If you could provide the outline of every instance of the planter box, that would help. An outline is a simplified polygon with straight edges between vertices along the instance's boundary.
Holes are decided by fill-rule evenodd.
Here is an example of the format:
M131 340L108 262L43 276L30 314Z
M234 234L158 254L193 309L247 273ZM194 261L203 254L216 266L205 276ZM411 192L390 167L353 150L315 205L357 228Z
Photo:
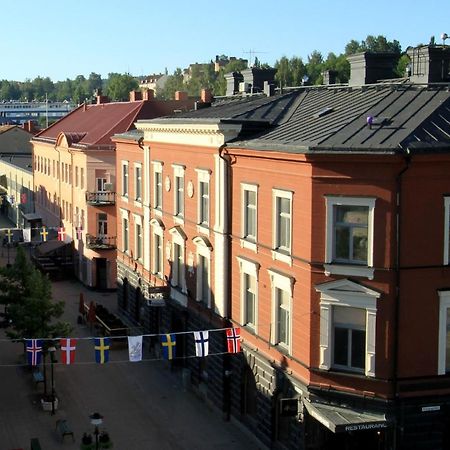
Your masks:
M52 412L52 402L50 401L45 401L45 400L41 398L41 404L44 411ZM54 409L57 410L58 406L58 399L59 398L55 397L54 404Z

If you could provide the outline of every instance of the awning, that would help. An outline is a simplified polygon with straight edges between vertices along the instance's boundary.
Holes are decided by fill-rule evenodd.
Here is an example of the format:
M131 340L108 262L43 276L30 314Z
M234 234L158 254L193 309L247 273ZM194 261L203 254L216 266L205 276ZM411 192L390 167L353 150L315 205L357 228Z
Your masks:
M327 404L312 402L304 399L303 403L310 415L330 430L335 433L358 431L377 430L387 428L388 424L384 415L375 412L361 411L350 408L339 407Z
M23 216L26 220L31 221L37 220L41 220L43 218L37 213L26 213L28 214L23 214Z

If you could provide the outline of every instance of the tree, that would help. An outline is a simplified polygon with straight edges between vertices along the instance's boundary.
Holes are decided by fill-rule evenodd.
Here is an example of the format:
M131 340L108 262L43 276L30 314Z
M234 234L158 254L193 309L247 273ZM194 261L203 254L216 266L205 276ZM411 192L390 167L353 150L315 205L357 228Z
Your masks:
M321 76L323 69L323 59L322 55L319 51L315 50L308 56L308 62L306 66L307 74L309 78L309 84L320 84L321 80Z
M181 68L177 68L174 72L173 75L169 75L163 89L162 89L156 93L159 98L166 100L174 99L174 95L176 91L184 90L183 78L183 74Z
M401 46L398 40L388 41L385 36L381 35L376 36L368 35L364 41L359 42L355 40L351 40L345 47L345 55L349 55L357 53L366 51L375 52L391 52L396 53L400 55L401 51Z
M71 327L68 323L54 320L62 316L64 309L64 301L56 302L52 301L51 286L49 279L30 264L27 260L23 249L19 247L14 264L10 267L0 268L0 278L2 286L6 286L0 297L0 302L6 306L8 316L11 322L10 327L7 332L8 337L15 340L29 338L51 338L59 336L67 336L71 331Z
M87 92L88 90L90 96L94 95L94 92L99 89L103 89L103 81L100 74L97 74L93 72L92 71L88 78L87 83Z
M106 85L106 94L111 100L116 101L128 101L130 92L138 88L138 83L136 79L129 74L109 73Z

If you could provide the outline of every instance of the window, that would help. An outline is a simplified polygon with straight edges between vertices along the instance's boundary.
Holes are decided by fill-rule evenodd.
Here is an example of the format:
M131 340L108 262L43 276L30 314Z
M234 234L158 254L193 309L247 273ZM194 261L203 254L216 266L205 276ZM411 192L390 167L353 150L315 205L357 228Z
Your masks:
M182 287L182 277L184 270L184 253L182 245L177 243L173 243L173 258L172 265L173 263L172 272L172 285Z
M153 206L158 212L162 211L163 194L162 173L162 163L158 162L153 162Z
M182 219L184 216L184 166L174 165L174 215Z
M450 197L444 197L444 261L444 265L450 265Z
M209 283L209 260L204 256L199 254L197 257L197 300L202 302L209 307L209 294L210 290Z
M123 217L122 220L122 232L123 236L122 237L122 241L123 245L122 246L124 254L129 252L129 222L128 218Z
M292 264L291 256L292 230L292 192L273 189L273 250L272 255L274 259L281 260L290 264Z
M78 166L75 166L75 187L78 187L79 183L79 170Z
M334 369L361 372L368 376L375 376L375 356L377 300L381 294L347 279L342 279L316 286L316 290L321 293L320 306L320 368L327 370Z
M107 214L101 213L100 212L97 216L97 224L98 222L97 231L97 236L100 237L106 237L108 233L107 222Z
M241 184L241 197L242 205L241 218L242 216L241 225L241 233L243 240L240 244L244 247L249 247L256 251L257 233L257 193L258 185Z
M292 328L292 307L293 285L294 281L292 277L285 275L273 270L268 270L271 282L272 304L272 314L273 330L271 338L272 344L277 345L291 353L291 344L292 340L291 336Z
M122 196L127 197L128 195L128 161L122 161Z
M327 204L326 258L325 273L366 276L373 279L373 259L372 255L373 241L373 226L375 199L371 198L343 197L334 197L330 196L326 198Z
M208 239L202 236L198 236L193 239L193 241L197 248L196 278L196 300L203 303L207 307L211 308L211 298L210 275L210 266L212 245Z
M83 189L84 189L84 168L80 168L80 188Z
M157 277L163 278L164 267L163 250L163 240L164 226L159 219L152 219L150 222L153 231L152 234L152 265L151 269L153 274L159 276Z
M140 164L136 164L135 167L135 200L140 202L141 200L142 202L142 167Z
M142 259L143 235L142 237L142 224L140 220L139 222L135 222L135 259L140 260Z
M366 317L365 310L360 308L348 308L339 306L335 306L332 311L333 317L333 336L334 340L333 355L333 366L355 370L359 370L363 371L365 367Z
M240 320L242 325L248 327L257 334L258 301L258 293L257 289L258 283L259 264L242 257L238 257L240 276Z
M208 227L210 219L210 176L211 172L208 170L196 169L198 177L198 210L197 216L198 224L202 227Z
M450 372L450 291L438 291L439 299L439 338L438 361L438 374L443 375Z

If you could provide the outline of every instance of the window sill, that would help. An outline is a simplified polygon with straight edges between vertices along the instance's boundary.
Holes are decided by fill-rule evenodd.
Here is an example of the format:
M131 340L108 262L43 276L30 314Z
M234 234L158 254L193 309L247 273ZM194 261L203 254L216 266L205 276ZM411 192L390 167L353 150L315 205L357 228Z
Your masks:
M272 250L272 259L286 263L290 266L292 266L292 258L290 255L283 253L280 252L276 250Z
M128 203L128 196L122 195L121 198L122 201Z
M257 244L254 242L249 241L244 238L241 238L240 240L240 244L241 248L245 248L257 253Z
M173 216L174 220L174 224L175 223L179 225L184 225L184 217L182 216Z
M142 201L140 200L134 200L134 206L141 208L142 208Z
M162 210L157 208L153 208L153 213L155 216L162 217L163 215Z
M197 232L204 235L209 236L209 228L203 225L199 224L197 226Z
M335 264L324 264L324 271L326 276L335 275L356 276L368 278L371 281L374 277L374 273L375 269L373 267L353 265Z

